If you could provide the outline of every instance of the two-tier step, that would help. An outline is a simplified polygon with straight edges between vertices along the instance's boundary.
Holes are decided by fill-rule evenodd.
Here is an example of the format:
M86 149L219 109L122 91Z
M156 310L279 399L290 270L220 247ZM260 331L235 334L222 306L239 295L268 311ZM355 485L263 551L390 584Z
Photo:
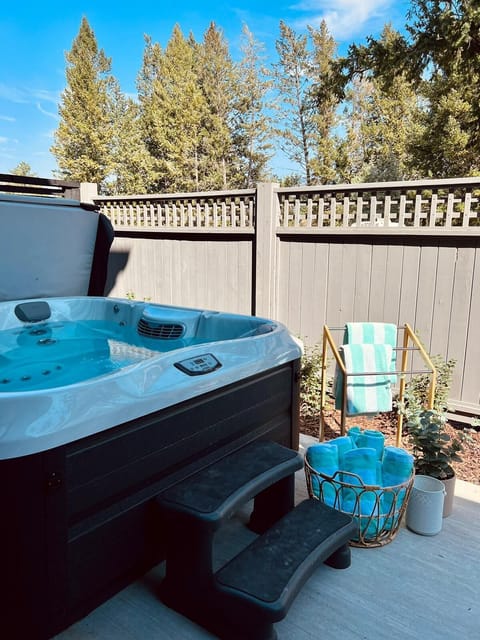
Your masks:
M350 564L350 549L347 542L356 533L356 526L351 517L330 508L317 500L309 499L294 507L295 472L303 466L303 459L299 454L276 443L256 441L191 476L162 493L157 499L166 524L167 540L166 577L162 585L162 599L168 605L226 640L272 640L276 635L273 624L283 618L303 585L317 567L324 562L336 568L347 568ZM216 531L237 509L255 497L249 527L261 535L222 568L214 572L212 565L213 538Z

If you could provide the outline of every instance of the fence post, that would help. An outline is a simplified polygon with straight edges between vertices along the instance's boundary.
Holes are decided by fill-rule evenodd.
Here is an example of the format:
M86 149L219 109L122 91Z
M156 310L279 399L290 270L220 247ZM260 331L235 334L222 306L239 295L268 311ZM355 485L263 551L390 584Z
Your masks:
M274 190L279 187L278 183L262 183L256 185L257 192L256 197L254 273L253 285L254 289L254 315L275 319L277 312L276 281L278 276L277 271L277 238L276 234L277 218L277 196Z
M93 203L94 199L98 194L98 187L96 183L92 183L82 182L80 185L80 201L87 203Z

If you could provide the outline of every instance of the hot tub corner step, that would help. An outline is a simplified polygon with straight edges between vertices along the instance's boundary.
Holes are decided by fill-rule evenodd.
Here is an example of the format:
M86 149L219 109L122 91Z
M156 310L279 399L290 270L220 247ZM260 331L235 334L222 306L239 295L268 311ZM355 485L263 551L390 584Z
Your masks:
M280 508L279 516L289 510L293 504L293 493L294 473L304 465L301 454L274 442L266 441L255 441L197 472L163 492L157 499L162 510L172 516L185 516L195 520L196 524L211 529L215 529L240 506L252 498L258 496L252 518L254 530L264 530L276 519L274 515L265 515L265 511L274 508ZM291 483L291 488L281 485L284 479ZM276 494L269 495L268 490L272 487ZM267 492L263 499L258 495Z
M215 574L213 597L218 598L225 620L229 621L230 627L224 630L221 637L275 638L273 623L283 618L304 584L318 566L323 562L336 568L347 568L350 564L350 550L348 542L356 532L356 525L351 517L327 506L315 499L307 499L286 515L271 528L230 561Z

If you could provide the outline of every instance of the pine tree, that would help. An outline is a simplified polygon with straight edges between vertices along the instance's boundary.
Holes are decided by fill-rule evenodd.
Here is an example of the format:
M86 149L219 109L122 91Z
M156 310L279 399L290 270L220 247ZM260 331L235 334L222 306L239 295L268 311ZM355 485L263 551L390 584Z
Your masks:
M155 181L153 171L153 159L147 149L145 143L140 118L140 106L130 98L122 94L119 87L116 83L112 92L112 110L115 126L111 143L111 173L105 187L106 194L135 194L148 193Z
M113 79L110 74L111 62L99 48L93 31L84 16L78 34L73 42L72 49L66 53L66 75L67 85L63 93L59 107L60 123L55 135L55 142L51 149L57 160L61 177L81 181L103 183L111 170L110 147L113 127L110 96Z
M337 45L328 30L326 23L323 19L318 29L309 28L309 32L313 46L312 74L313 84L311 92L316 110L314 121L315 154L311 164L312 174L312 179L319 182L328 184L334 182L337 176L337 152L338 140L334 132L338 122L337 110L339 105L339 98L331 86Z
M412 179L418 177L412 161L412 151L423 133L422 114L414 87L404 74L399 74L392 78L375 77L371 74L366 74L362 77L356 77L347 91L347 98L344 116L344 125L347 135L349 154L343 154L344 161L341 169L343 179L368 182ZM386 43L396 40L398 33L387 24L382 33L381 42Z
M196 65L196 48L192 40L185 39L178 24L174 29L165 51L147 39L143 65L138 83L147 148L153 157L154 170L156 175L156 189L166 191L198 191L200 186L200 164L202 142L205 135L203 125L207 108L207 104L199 83Z
M376 78L387 84L392 84L395 78L402 75L413 82L424 108L421 119L422 131L417 143L411 146L412 162L422 174L437 177L451 177L479 172L480 142L480 102L478 98L478 88L480 81L480 8L477 0L412 0L407 20L405 37L399 34L391 40L369 38L366 46L351 46L347 57L340 62L341 71L338 76L343 82L355 74L370 70Z
M303 180L307 185L311 183L311 163L314 121L313 103L310 99L310 85L311 57L307 47L307 36L298 34L281 20L280 25L280 35L276 42L276 49L278 56L278 62L273 65L273 73L274 83L278 96L277 110L279 115L280 127L278 131L281 140L280 147L289 159L297 164L302 168Z
M200 181L202 190L215 189L227 189L232 172L231 163L233 152L230 120L235 93L234 88L235 77L233 64L229 54L228 46L222 33L212 21L204 35L203 42L196 48L197 54L197 70L199 82L205 99L207 108L204 112L203 130L204 134L201 147L200 169L201 177Z
M232 186L248 188L254 186L256 182L263 180L267 177L267 166L272 153L272 127L269 118L266 113L266 97L271 85L263 65L263 46L258 42L245 24L242 30L242 39L241 48L243 56L237 67L236 96L233 115L233 140L237 165Z
M14 175L23 176L35 177L38 175L32 171L30 164L24 161L20 161L14 168L10 170L10 174Z

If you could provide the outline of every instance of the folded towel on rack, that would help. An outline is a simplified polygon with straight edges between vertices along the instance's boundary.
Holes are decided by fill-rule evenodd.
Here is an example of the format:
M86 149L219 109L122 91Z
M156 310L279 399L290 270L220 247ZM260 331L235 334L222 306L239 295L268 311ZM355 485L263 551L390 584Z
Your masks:
M339 451L336 445L329 443L321 443L309 446L306 452L306 458L308 463L313 470L328 476L333 476L339 469ZM310 475L313 494L329 506L339 507L338 500L336 505L335 501L337 493L336 488L336 482L325 480L319 476Z
M392 411L392 400L391 383L388 375L369 375L378 372L386 372L390 370L392 351L391 345L363 344L342 345L339 350L345 365L347 374L358 374L347 376L346 393L347 404L346 409L347 415L352 415L376 413L384 411ZM340 395L340 401L342 394L337 394L337 403Z
M394 372L396 367L396 354L395 349L397 345L397 325L390 323L366 322L355 322L351 323L346 323L344 338L344 344L384 344L389 345L392 349L392 355L390 367L386 370ZM392 375L390 380L393 385L396 381L396 376Z

